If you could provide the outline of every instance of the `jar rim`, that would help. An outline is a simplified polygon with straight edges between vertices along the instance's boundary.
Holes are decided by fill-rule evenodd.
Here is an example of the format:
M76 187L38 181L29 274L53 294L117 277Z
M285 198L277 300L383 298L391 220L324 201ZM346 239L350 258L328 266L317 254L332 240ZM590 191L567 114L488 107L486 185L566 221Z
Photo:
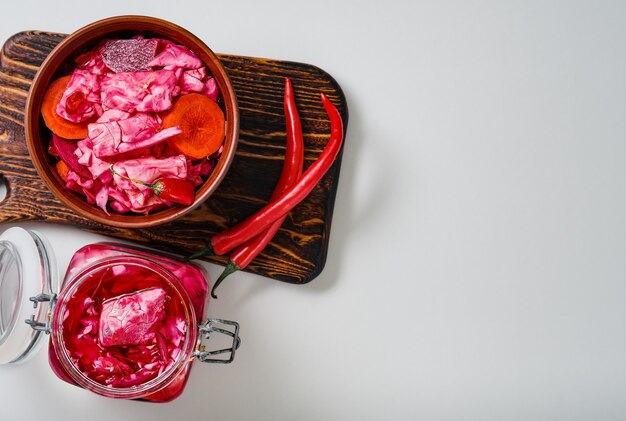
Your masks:
M188 293L182 284L174 274L164 267L153 261L148 262L141 257L129 256L120 256L116 257L107 257L95 261L73 277L60 293L52 318L52 333L51 337L57 358L68 375L79 385L98 394L111 397L134 399L146 396L156 392L169 385L186 367L185 362L191 359L197 340L197 318ZM154 272L170 285L183 303L184 315L187 326L180 352L175 361L170 364L165 370L154 378L144 383L127 387L113 387L99 383L85 375L71 360L63 336L63 327L64 311L73 294L95 273L120 264L136 266Z

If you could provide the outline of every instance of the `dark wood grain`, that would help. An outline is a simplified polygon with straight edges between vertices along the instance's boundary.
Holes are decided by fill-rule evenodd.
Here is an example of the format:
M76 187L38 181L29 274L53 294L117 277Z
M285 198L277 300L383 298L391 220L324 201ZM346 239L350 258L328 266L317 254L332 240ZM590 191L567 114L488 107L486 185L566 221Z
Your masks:
M9 195L0 205L0 222L39 221L68 224L97 233L133 241L166 251L186 255L201 248L211 235L245 218L266 203L280 174L285 148L285 128L283 108L284 76L292 79L305 137L305 165L310 164L325 146L330 128L329 123L318 94L323 91L339 108L347 128L348 110L341 88L331 76L317 67L308 64L219 54L233 84L240 107L240 138L237 152L229 173L215 193L200 207L181 219L169 224L147 229L124 229L105 226L79 216L58 200L39 177L30 160L24 139L23 121L25 101L30 84L39 66L51 50L64 38L63 34L30 31L19 33L7 40L0 54L0 173L9 185ZM306 200L292 211L273 241L248 267L247 271L282 281L299 284L309 282L321 272L325 263L341 160L341 154L331 169ZM215 257L207 260L223 264L225 258Z

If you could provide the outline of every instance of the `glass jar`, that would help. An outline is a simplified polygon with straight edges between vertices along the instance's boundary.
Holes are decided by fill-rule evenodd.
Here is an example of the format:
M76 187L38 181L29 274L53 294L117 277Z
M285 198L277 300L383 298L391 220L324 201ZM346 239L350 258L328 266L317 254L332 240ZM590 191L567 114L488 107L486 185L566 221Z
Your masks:
M55 261L48 243L39 233L12 227L0 236L0 363L22 362L32 355L44 333L51 335L48 354L51 368L60 379L108 397L163 402L175 399L184 390L193 362L197 359L203 362L231 363L240 342L238 323L215 319L203 321L208 297L207 275L200 266L148 250L112 243L98 243L85 246L73 255L57 295ZM208 352L203 341L216 332L230 337L229 347Z

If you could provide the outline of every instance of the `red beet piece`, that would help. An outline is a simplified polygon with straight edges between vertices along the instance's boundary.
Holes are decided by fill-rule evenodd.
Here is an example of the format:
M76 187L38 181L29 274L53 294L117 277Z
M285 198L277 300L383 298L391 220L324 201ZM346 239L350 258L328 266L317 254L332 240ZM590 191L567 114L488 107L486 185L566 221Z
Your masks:
M127 72L134 72L148 69L148 63L155 57L158 44L158 39L140 39L128 39L108 40L102 47L100 54L107 67L116 73Z
M84 178L93 178L87 167L84 166L78 162L78 158L75 154L77 147L76 142L62 138L52 133L52 141L51 143L59 158L72 170Z
M116 345L121 346L137 345L148 339L147 334L155 331L161 324L165 315L165 303L168 297L164 290L158 287L144 290L131 294L127 294L107 300L102 305L102 310L99 323L99 338L102 345L107 347Z

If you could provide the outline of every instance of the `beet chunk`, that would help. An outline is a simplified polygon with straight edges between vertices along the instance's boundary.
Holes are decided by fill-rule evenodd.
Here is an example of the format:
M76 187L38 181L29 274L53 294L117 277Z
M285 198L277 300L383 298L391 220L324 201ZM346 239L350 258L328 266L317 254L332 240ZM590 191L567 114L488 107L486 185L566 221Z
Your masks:
M149 68L148 63L155 57L158 45L158 39L139 39L128 39L110 40L106 41L101 50L100 54L107 67L116 73L141 71Z
M66 139L64 139L52 134L52 139L51 144L61 160L72 170L84 178L91 178L91 174L87 168L78 162L78 158L75 153L77 147L77 143Z

